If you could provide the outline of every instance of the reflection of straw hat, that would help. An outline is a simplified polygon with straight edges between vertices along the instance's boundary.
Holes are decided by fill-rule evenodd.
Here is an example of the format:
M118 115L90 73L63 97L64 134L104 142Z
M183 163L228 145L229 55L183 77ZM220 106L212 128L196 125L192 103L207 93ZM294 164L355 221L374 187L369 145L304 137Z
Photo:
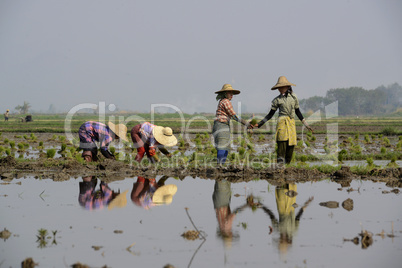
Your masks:
M155 126L153 130L153 135L158 143L159 143L166 146L173 146L177 144L177 139L173 134L172 128L168 127Z
M118 208L122 208L126 206L127 204L127 200L126 195L128 191L129 190L127 190L122 193L118 194L109 204L108 206L108 210L110 210L117 207Z
M176 194L177 190L177 186L173 184L168 184L170 185L165 185L158 188L155 192L152 198L153 203L156 205L166 204L170 204L172 201L173 196Z
M235 95L240 94L240 91L238 90L233 89L231 85L229 84L224 84L221 90L214 92L217 94L224 92L232 92L234 96Z
M289 82L285 76L280 76L278 79L278 81L275 86L270 89L273 90L274 90L281 87L288 86L296 86L296 85Z
M116 125L109 121L108 124L109 128L118 136L125 141L128 142L127 135L127 128L124 124L120 124Z

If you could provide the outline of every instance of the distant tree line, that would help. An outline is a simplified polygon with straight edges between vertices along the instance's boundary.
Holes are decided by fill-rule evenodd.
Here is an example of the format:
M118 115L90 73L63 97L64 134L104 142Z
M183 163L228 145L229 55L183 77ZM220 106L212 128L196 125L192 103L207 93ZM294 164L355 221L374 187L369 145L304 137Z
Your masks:
M300 100L300 108L308 113L311 113L323 108L327 105L332 103L338 100L338 115L342 116L357 115L355 116L364 115L375 115L393 113L401 109L402 105L402 88L397 82L387 87L381 86L372 90L366 90L360 87L341 88L331 89L327 92L325 97L316 96Z

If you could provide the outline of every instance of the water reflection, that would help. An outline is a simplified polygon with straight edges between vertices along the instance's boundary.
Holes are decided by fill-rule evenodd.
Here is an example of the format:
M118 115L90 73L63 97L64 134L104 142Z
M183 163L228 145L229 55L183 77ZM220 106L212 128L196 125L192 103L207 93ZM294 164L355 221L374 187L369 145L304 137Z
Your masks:
M297 207L296 198L297 194L297 185L292 183L288 183L281 186L277 186L275 190L275 196L277 208L279 219L276 218L274 213L266 206L260 203L260 207L267 213L271 220L273 228L270 231L270 235L273 231L278 234L274 239L274 244L276 244L282 259L286 259L286 255L289 249L292 245L294 236L297 234L299 223L303 213L307 207L313 199L313 197L310 197L299 210L298 213L295 213L295 207Z
M249 205L247 203L237 208L232 212L230 207L231 195L231 183L226 180L221 180L219 181L215 181L214 189L212 197L217 220L218 222L218 235L223 241L226 248L231 247L232 241L238 239L238 234L233 234L232 227L235 216L245 208Z
M112 190L107 183L101 180L100 185L98 190L95 190L98 183L98 179L95 176L83 177L83 181L79 183L79 204L84 208L88 210L100 210L107 206L109 210L118 207L122 207L126 206L127 202L126 195L128 191L121 193L120 194L120 190L116 191Z
M137 181L133 184L133 188L131 192L131 199L134 204L145 209L149 209L154 206L168 204L172 203L173 197L177 191L177 187L173 184L165 185L166 180L170 177L166 176L161 177L157 182L155 178L145 178L141 176L137 177Z

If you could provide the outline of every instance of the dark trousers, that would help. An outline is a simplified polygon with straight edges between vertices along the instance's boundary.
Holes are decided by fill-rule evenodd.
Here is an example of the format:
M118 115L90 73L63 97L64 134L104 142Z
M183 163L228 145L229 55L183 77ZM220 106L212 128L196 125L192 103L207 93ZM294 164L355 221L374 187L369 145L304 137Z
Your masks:
M277 154L277 163L283 163L290 164L290 163L292 159L294 148L296 146L289 146L289 142L288 140L286 141L277 141L277 147L278 145Z

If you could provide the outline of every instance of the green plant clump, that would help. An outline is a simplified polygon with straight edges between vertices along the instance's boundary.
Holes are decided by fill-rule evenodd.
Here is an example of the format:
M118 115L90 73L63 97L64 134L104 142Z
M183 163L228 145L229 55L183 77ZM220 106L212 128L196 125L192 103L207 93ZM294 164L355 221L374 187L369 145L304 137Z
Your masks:
M54 158L55 154L56 154L56 150L52 148L47 150L46 151L46 157L49 158Z

